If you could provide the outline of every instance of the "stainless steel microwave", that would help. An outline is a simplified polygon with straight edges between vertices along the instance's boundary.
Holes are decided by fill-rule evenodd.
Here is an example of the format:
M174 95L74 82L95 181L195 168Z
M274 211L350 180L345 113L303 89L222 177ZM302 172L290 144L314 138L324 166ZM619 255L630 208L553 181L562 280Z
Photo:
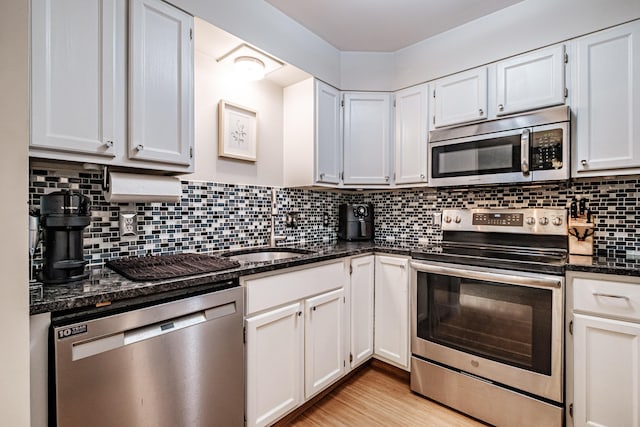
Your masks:
M537 111L532 113L515 115L479 123L431 131L429 142L430 161L429 165L431 186L452 186L488 184L521 183L568 180L570 176L570 107L562 106Z

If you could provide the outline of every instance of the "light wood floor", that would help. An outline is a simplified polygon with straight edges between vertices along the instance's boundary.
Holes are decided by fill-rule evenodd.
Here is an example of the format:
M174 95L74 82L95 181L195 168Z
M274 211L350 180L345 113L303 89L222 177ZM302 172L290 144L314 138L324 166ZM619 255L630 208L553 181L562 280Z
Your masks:
M295 427L332 426L405 426L438 427L476 427L485 425L448 408L410 392L408 377L402 372L395 372L379 362L375 362L355 374L302 414L288 424Z

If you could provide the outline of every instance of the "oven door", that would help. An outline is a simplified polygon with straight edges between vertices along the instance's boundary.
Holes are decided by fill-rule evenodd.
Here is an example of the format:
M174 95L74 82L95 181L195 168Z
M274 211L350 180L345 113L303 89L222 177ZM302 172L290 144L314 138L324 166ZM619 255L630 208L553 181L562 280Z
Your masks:
M412 266L412 353L416 356L454 368L477 377L508 386L562 403L563 347L563 277L449 264L442 264L413 261Z
M502 183L515 183L528 182L532 179L529 170L529 157L530 151L529 144L530 128L520 129L433 143L429 144L431 153L430 172L431 184L439 186Z

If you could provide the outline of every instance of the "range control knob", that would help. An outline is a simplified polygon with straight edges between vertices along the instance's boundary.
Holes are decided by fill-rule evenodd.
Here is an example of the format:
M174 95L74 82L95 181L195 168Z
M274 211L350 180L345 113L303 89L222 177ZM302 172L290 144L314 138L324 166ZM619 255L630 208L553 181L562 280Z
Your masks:
M562 217L554 217L552 220L552 224L555 226L559 226L562 225L563 221Z
M461 222L461 218L458 216L456 216L454 220L456 222L454 223L459 223Z
M451 223L452 219L450 216L445 216L444 219L445 223Z
M526 220L526 224L529 225L535 225L536 221L537 220L533 217L528 217Z
M539 224L544 226L548 224L549 223L549 219L546 217L541 217L539 220Z

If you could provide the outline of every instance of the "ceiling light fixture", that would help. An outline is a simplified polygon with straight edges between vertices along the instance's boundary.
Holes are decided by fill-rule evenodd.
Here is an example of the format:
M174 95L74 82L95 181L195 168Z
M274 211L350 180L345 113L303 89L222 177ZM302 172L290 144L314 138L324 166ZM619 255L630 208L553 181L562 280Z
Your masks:
M277 59L248 45L243 43L217 59L218 63L224 63L233 64L234 71L247 80L260 80L266 75L285 65L284 63Z
M260 60L254 57L250 56L240 56L234 59L234 69L243 79L251 81L255 81L263 79L265 75L265 64Z

